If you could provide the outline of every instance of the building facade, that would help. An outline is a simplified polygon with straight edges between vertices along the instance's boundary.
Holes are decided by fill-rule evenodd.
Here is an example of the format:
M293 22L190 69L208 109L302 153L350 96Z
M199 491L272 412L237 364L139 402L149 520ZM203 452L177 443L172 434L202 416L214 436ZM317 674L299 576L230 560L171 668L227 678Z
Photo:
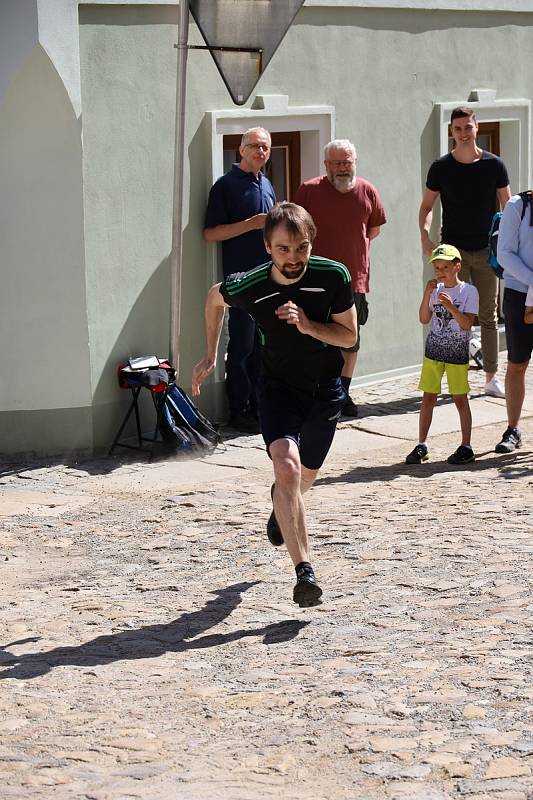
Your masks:
M127 403L116 382L116 365L137 354L169 355L176 73L178 4L156 2L79 2L75 0L5 0L0 6L0 363L0 450L5 453L90 452L108 447ZM469 103L483 126L483 146L499 151L508 166L513 193L531 187L531 101L533 82L533 11L528 0L447 0L366 0L307 0L245 106L234 106L208 52L192 49L188 57L180 367L179 383L188 390L192 366L203 354L203 304L207 288L219 276L217 248L202 241L203 216L209 187L232 160L240 132L254 125L265 125L274 135L272 173L279 195L290 199L299 181L322 172L322 147L332 137L350 137L358 148L358 173L379 187L389 220L372 246L370 316L364 335L357 376L401 373L421 361L422 331L416 316L427 269L420 251L417 217L428 165L448 149L448 115L455 105ZM224 415L223 371L221 367L202 393L201 407L214 417ZM190 42L203 43L191 20Z

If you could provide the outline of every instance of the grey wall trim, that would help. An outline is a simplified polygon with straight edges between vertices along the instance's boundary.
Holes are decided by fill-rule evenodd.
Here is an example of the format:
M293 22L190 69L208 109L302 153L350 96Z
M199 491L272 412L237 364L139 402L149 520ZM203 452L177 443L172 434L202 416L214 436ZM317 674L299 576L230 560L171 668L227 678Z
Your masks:
M463 12L479 11L488 12L515 12L528 13L533 11L530 0L395 0L388 2L381 0L306 0L305 7L326 7L331 8L335 7L342 8L348 7L363 8L405 9L431 11L439 10Z
M83 454L91 453L93 449L92 418L92 409L85 407L80 408L52 409L29 411L6 411L0 413L0 438L2 455L39 454L53 455L78 453Z
M483 11L528 12L532 11L530 0L393 0L389 2L382 0L306 0L305 7L351 7L374 8L400 8L424 10L445 10L468 11L478 10ZM86 5L162 5L179 6L179 0L66 0L69 4L77 6L82 3ZM50 0L43 0L49 4ZM24 0L16 0L21 3Z

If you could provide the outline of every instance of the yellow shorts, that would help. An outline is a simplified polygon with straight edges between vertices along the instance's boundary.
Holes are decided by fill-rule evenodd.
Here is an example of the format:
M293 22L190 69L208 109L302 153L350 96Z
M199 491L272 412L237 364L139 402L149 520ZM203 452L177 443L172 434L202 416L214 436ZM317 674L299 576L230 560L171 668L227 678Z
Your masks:
M418 388L422 391L433 394L440 394L443 373L446 372L449 393L452 395L462 395L467 394L470 390L468 379L468 363L464 364L452 364L445 362L437 361L424 357Z

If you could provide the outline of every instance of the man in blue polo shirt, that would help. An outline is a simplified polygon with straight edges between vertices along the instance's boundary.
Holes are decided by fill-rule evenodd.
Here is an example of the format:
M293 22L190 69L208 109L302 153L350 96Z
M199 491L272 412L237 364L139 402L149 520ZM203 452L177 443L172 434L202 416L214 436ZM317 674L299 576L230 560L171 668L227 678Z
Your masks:
M216 181L210 191L205 219L204 238L207 242L222 242L222 249L224 278L234 273L247 271L269 260L263 238L263 230L266 214L276 202L273 187L262 171L270 155L271 139L269 132L262 127L248 129L243 135L239 151L242 160ZM237 308L230 308L228 324L229 338L226 365L226 390L230 411L229 425L245 433L259 433L259 425L257 417L256 388L259 361L256 340L255 322L247 312Z

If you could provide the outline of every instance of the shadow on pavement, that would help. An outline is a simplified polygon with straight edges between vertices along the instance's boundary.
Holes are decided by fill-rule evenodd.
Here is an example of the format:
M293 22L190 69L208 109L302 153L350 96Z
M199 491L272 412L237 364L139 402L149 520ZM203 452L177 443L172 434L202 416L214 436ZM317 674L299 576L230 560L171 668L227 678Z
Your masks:
M476 453L476 461L462 467L451 465L445 461L431 461L418 465L409 465L402 462L394 464L373 466L373 467L362 466L356 467L350 471L322 478L315 481L315 486L347 482L352 483L363 483L375 481L389 481L401 476L408 476L414 479L424 479L435 474L455 472L472 473L498 468L498 478L514 479L533 474L533 460L531 451L523 451L506 454L496 454L492 451ZM488 459L484 459L488 455L493 455Z
M165 462L196 460L200 460L204 455L177 454L169 449L164 442L158 441L154 450L152 461L149 461L150 454L149 447L145 448L144 452L123 450L117 451L114 455L88 456L84 458L62 457L15 457L11 460L5 459L0 460L0 478L55 467L63 467L85 473L89 476L96 476L107 475L125 466L145 466ZM226 436L219 447L223 450Z
M6 477L32 471L64 466L65 468L85 472L89 475L97 476L109 474L127 464L148 463L148 455L141 456L128 453L122 453L113 457L105 456L88 456L84 458L60 457L15 457L11 460L4 459L0 461L0 477Z
M137 629L123 630L113 634L100 636L80 645L69 647L59 647L39 653L30 653L17 656L8 652L6 648L39 640L32 637L0 647L1 665L10 668L0 672L0 679L10 678L26 680L44 675L59 666L75 666L84 667L106 665L117 661L159 657L166 653L176 653L219 646L248 637L263 637L263 644L275 644L293 640L309 621L285 620L249 630L241 629L229 633L201 636L204 632L220 623L230 615L242 601L242 594L260 581L239 583L211 592L218 597L207 601L201 610L184 614L169 623L148 626Z

